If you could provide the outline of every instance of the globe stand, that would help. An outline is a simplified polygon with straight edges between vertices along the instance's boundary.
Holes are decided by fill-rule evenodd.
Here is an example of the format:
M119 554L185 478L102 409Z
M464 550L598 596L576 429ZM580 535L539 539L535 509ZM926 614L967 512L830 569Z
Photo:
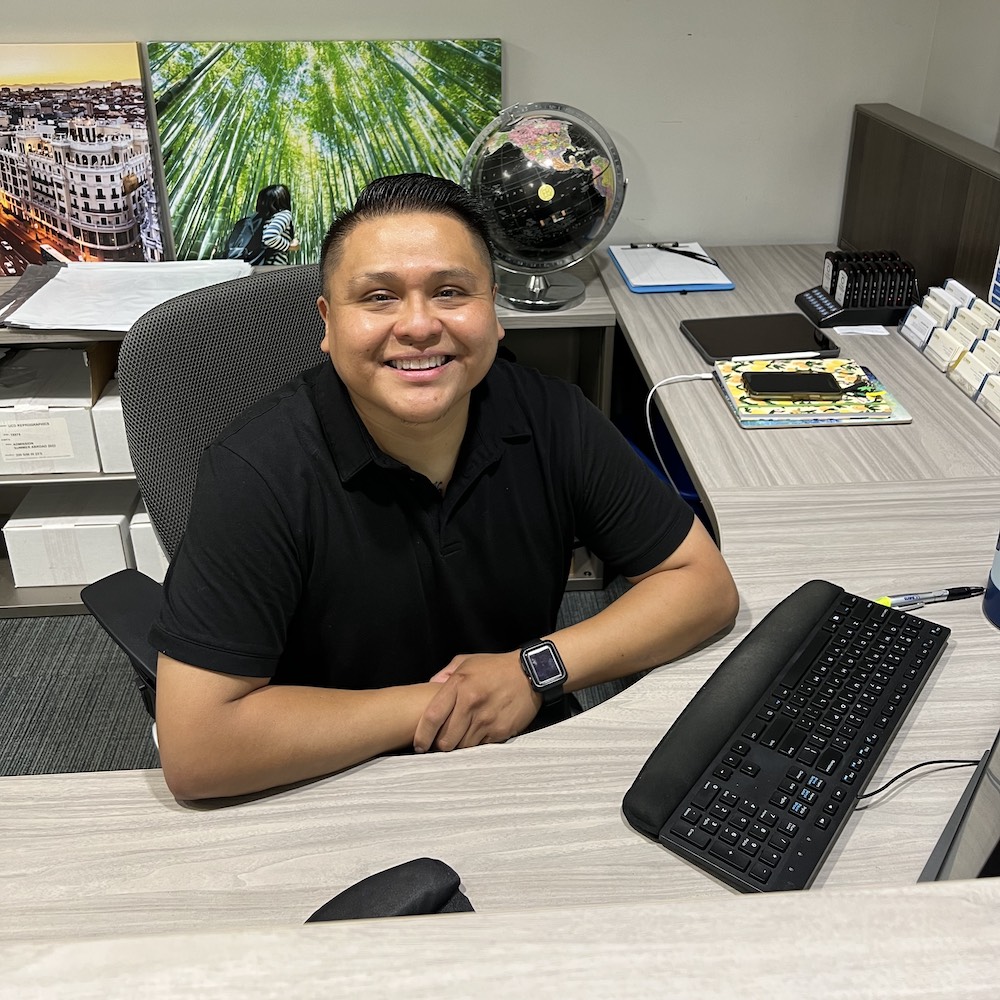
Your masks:
M517 310L536 311L549 311L573 306L584 300L585 294L584 282L573 275L562 273L555 273L548 275L513 273L499 270L497 299L501 305Z

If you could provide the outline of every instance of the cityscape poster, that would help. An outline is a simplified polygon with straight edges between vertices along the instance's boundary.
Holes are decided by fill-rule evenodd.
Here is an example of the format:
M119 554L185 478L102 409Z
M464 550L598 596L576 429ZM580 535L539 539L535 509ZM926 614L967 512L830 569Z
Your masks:
M28 264L53 259L75 261L157 261L166 256L140 69L140 50L136 43L82 44L0 44L0 273L6 276L20 275Z
M150 42L147 52L174 247L178 259L208 258L219 255L235 222L255 212L259 191L280 184L288 190L297 248L287 256L293 264L317 261L323 236L336 213L350 206L363 185L379 175L420 170L459 180L464 157L475 136L501 111L501 45L498 39L415 41L225 42Z

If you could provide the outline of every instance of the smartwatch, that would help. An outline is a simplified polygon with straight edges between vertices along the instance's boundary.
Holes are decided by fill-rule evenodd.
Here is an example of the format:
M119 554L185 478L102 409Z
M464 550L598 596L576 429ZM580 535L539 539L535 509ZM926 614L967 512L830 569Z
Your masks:
M520 652L520 663L533 689L541 695L544 708L562 700L564 694L563 686L568 678L567 670L553 642L549 640L534 640L523 647Z

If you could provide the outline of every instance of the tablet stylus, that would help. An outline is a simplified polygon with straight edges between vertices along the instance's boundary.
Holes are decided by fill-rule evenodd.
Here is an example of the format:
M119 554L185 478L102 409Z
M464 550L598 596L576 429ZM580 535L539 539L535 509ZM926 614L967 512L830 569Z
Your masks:
M738 356L733 356L730 360L733 362L745 362L761 360L807 359L820 357L819 352L784 352L786 353L762 354Z

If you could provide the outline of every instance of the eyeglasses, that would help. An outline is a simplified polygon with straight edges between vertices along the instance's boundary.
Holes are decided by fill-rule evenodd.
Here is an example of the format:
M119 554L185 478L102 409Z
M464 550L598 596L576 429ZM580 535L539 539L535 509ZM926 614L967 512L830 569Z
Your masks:
M706 254L685 248L677 242L658 242L654 243L630 243L630 249L654 249L675 254L686 257L717 267L719 266L718 262Z

